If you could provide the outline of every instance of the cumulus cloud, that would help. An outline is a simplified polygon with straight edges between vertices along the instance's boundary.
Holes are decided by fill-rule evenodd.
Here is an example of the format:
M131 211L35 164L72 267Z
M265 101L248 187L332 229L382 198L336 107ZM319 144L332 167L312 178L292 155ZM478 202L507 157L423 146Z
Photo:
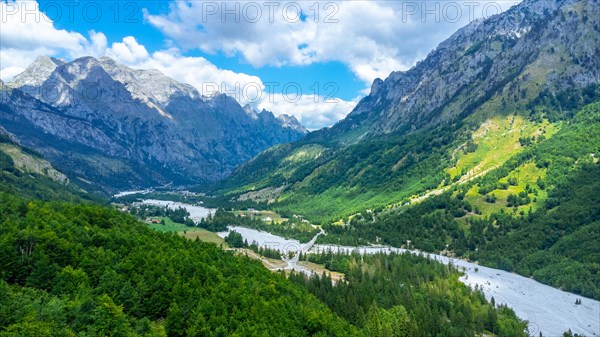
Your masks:
M80 33L56 28L51 18L50 18L40 10L37 1L9 1L0 1L0 22L2 26L0 30L0 78L6 81L24 70L37 56L42 55L73 58L85 55L96 55L104 52L106 48L106 36L91 31L89 40Z
M368 86L377 77L385 78L391 71L406 70L430 51L440 42L469 21L501 12L517 2L484 0L479 2L406 1L273 2L258 3L253 1L222 2L186 0L178 0L171 4L168 13L155 15L145 12L146 19L183 48L197 48L208 53L220 51L228 55L240 55L248 62L257 67L268 65L304 65L316 62L339 61L344 63Z
M0 21L2 26L0 32L0 77L5 81L23 70L38 54L54 55L62 49L72 50L81 48L82 43L87 41L81 34L55 28L51 20L39 10L37 2L33 1L9 1L0 3Z
M123 38L122 42L117 42L113 43L111 48L107 50L107 55L112 57L118 60L122 63L129 64L137 64L144 61L148 59L150 55L146 49L143 45L139 44L133 36L128 36Z
M265 109L279 114L283 113L293 115L309 130L316 130L327 126L331 126L346 116L358 102L358 98L348 101L337 98L332 99L327 97L305 94L291 99L287 96L282 94L272 94L266 93L265 98L260 101L257 106L259 110Z

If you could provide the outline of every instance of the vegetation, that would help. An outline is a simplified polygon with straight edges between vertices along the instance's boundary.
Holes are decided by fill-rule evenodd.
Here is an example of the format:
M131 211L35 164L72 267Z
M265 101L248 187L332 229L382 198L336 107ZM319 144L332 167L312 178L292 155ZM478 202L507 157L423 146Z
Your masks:
M281 251L267 247L262 247L260 246L255 242L249 245L245 241L245 246L246 246L253 251L258 254L262 256L267 258L281 260L283 256L282 255Z
M0 321L0 336L104 335L109 336L175 336L194 335L217 336L231 335L248 336L306 336L311 335L344 336L355 335L356 331L307 292L289 282L284 275L271 273L255 261L225 252L213 245L190 241L175 235L155 232L131 216L100 206L28 200L0 194Z
M193 335L216 336L230 335L251 336L384 336L394 324L396 335L429 335L436 331L451 336L490 329L498 336L523 335L508 333L524 327L507 308L495 309L486 304L481 294L471 292L457 280L458 273L438 263L415 257L392 256L393 274L386 275L378 260L364 258L360 268L353 269L358 260L351 256L336 265L347 274L349 282L334 286L327 277L303 281L303 276L294 275L291 283L284 274L268 272L259 262L221 250L216 246L188 240L176 235L154 231L131 216L103 206L31 200L0 194L0 261L4 262L0 274L0 336L106 335L111 336L181 336ZM423 291L403 291L403 286L391 287L390 279L407 280ZM340 310L346 298L351 301L362 315L354 317ZM361 293L369 279L376 286L369 292ZM304 288L321 298L324 289L332 290L328 298L317 299ZM258 249L259 253L278 259L279 254ZM360 275L359 271L372 264L374 272ZM477 323L485 311L490 322ZM234 233L226 241L237 246ZM394 288L385 295L384 288ZM363 294L353 299L350 294Z
M4 192L9 194L46 200L62 200L76 202L82 202L91 201L100 202L105 201L100 197L91 195L82 190L78 187L69 183L62 183L54 180L43 172L30 172L17 168L14 161L11 156L0 149L0 192ZM42 160L38 154L28 149L22 148L15 144L7 137L0 133L0 145L2 145L18 148L23 156L29 156L35 160Z
M496 336L526 336L525 332L526 324L518 319L512 310L503 306L496 308L487 302L483 294L479 290L472 291L457 279L460 274L455 268L443 265L423 257L410 254L342 255L329 252L318 255L307 255L308 260L326 265L345 274L345 280L334 284L327 275L309 277L299 274L292 274L289 279L304 286L343 318L356 324L363 329L366 336L470 336L491 333Z
M412 206L377 212L362 212L344 221L346 225L330 224L323 226L329 235L318 237L321 242L349 244L385 243L397 246L406 245L409 239L411 246L429 251L452 250L455 254L477 260L489 266L517 272L553 286L595 298L600 298L600 286L598 282L600 274L600 251L597 243L600 238L600 200L597 192L600 188L600 166L597 159L600 155L600 102L584 108L577 114L552 137L545 141L531 146L507 161L504 165L473 181L453 188L444 193ZM479 190L479 197L473 197L472 190ZM493 203L491 208L485 208L487 203ZM484 194L487 202L480 201ZM524 175L514 172L529 173Z
M368 207L382 207L394 200L402 200L414 194L438 187L448 177L444 171L445 165L450 159L444 148L451 140L456 129L451 127L432 130L425 130L408 135L387 135L354 144L337 151L325 147L308 159L297 154L309 151L315 147L307 140L284 147L280 146L268 151L243 167L244 171L234 175L231 179L224 183L233 186L247 184L248 174L252 170L252 177L261 172L272 172L259 182L246 185L248 189L257 190L265 186L294 186L284 192L271 207L278 212L287 210L304 216L313 222L320 223L336 220L341 216L361 211Z
M226 211L223 209L218 209L214 215L210 215L200 221L199 226L208 230L217 232L220 231L226 231L228 226L237 226L266 231L271 233L289 238L294 238L304 243L309 241L320 231L308 223L297 217L283 220L277 223L273 219L269 220L265 220L258 214L237 214L233 212Z
M393 322L398 323L396 333L408 332L419 335L427 335L430 327L419 323L429 321L445 332L479 331L479 327L464 327L460 321L444 323L439 317L438 303L450 303L461 311L466 299L480 299L480 295L470 293L464 285L454 298L446 299L447 293L427 293L428 299L417 306L395 301L392 307L371 297L356 298L366 314L364 322L355 322L326 299L318 299L309 293L315 290L316 279L306 283L296 274L292 282L282 273L271 273L257 261L222 250L214 245L188 240L172 233L195 229L173 221L169 216L186 219L182 211L148 207L134 209L137 216L156 218L160 223L146 225L129 215L109 207L92 204L37 200L27 197L12 196L0 193L0 336L71 336L82 335L131 336L180 336L193 335L216 336L232 335L247 336L383 336ZM411 277L429 281L454 293L459 282L445 277L454 274L440 264L430 270L420 266L412 270ZM290 219L281 221L289 231L299 231L310 225L290 213ZM280 252L259 247L242 241L241 245L269 258L281 259ZM250 221L232 213L221 210L211 219ZM498 321L519 324L518 320L508 318L504 308L495 310L488 305L487 309L497 313ZM241 237L232 233L226 240L233 246L240 246ZM53 191L57 195L68 195L69 186L57 185ZM4 183L3 188L17 190L21 187ZM482 302L473 302L473 308L487 306ZM439 270L440 279L432 278L433 270ZM44 178L36 177L33 182L48 183ZM257 219L266 226L276 226L275 222L270 223ZM338 263L340 270L346 270L343 263ZM407 321L411 330L403 330ZM352 272L348 270L349 280L353 279Z
M165 217L169 218L172 222L177 223L184 224L188 226L192 227L196 225L193 220L189 219L189 212L185 208L181 207L174 209L167 206L162 207L158 206L148 205L141 205L139 206L131 207L130 212L131 214L136 216L141 219L145 219L149 217Z
M225 242L231 247L235 248L239 248L244 247L244 240L241 234L235 231L231 231L225 238Z

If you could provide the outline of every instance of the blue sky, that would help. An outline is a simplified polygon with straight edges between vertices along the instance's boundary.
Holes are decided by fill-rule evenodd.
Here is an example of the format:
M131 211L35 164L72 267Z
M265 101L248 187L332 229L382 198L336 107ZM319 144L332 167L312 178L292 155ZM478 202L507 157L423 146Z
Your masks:
M498 13L510 7L515 1L456 2L440 1L351 1L333 2L301 1L264 2L246 1L96 1L60 2L47 0L33 1L3 0L1 4L0 55L0 77L5 81L22 71L39 53L69 60L86 55L99 57L105 55L134 68L155 68L180 81L194 85L199 91L209 94L217 88L235 97L241 104L250 103L257 109L265 108L274 112L293 114L311 130L330 126L350 112L358 100L368 93L371 83L376 77L385 78L391 71L406 70L459 28L472 20ZM255 86L260 95L247 95Z
M79 1L80 5L61 6L62 10L57 12L56 1L40 0L40 10L51 18L56 18L59 12L62 17L53 22L57 28L71 31L86 32L93 30L102 31L110 41L120 41L127 36L135 36L137 41L146 47L149 51L167 48L168 44L160 30L156 28L145 20L143 10L155 15L168 12L168 1L141 1L137 2L123 1ZM353 100L365 86L343 63L336 61L318 62L307 65L302 65L281 67L269 65L258 67L252 66L240 55L226 56L223 52L207 53L197 49L186 50L185 55L203 57L219 67L260 77L264 82L285 83L291 79L299 83L302 90L311 93L319 87L324 87L327 83L336 82L335 91L338 97L345 100ZM74 20L70 19L67 15L72 7ZM101 8L101 15L97 15L97 8ZM333 93L334 89L330 87L327 93ZM89 20L85 20L86 13L90 16ZM274 88L282 89L283 85Z

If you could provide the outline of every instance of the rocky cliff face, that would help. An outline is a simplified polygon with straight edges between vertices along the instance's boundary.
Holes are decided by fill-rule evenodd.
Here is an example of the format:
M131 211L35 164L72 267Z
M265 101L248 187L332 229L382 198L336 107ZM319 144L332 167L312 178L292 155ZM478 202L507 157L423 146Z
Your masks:
M378 134L412 130L467 116L495 96L512 97L501 102L506 106L535 97L545 91L555 96L566 88L580 88L600 82L600 43L598 39L600 31L600 6L596 0L583 1L569 0L558 1L536 0L530 1L526 0L508 11L485 20L476 21L459 30L410 70L394 72L385 80L375 79L370 94L361 101L346 119L336 127L343 130L363 128L365 134Z
M109 190L172 183L183 184L220 179L237 166L270 146L299 139L307 132L294 118L283 116L276 118L269 112L256 113L256 117L250 116L233 98L223 95L212 98L203 97L190 85L180 83L155 70L136 70L117 63L113 59L85 57L67 63L46 57L40 57L12 82L2 85L2 102L0 108L0 123L10 132L16 135L24 145L34 148L60 167L66 173Z

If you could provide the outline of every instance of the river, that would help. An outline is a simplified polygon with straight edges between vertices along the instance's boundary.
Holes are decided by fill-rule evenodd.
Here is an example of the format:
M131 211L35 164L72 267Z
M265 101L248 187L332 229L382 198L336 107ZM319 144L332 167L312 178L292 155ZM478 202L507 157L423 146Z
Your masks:
M156 206L167 207L171 209L184 208L190 213L189 218L195 222L198 223L201 219L206 217L210 214L214 214L216 210L207 208L201 206L197 206L178 202L162 200L150 199L146 199L139 203L143 204Z
M537 337L541 331L544 336L562 336L562 333L570 329L574 333L589 336L600 336L600 302L548 286L529 278L512 273L482 266L474 263L439 255L385 246L354 247L326 245L315 245L316 237L305 245L296 240L288 239L262 231L240 227L230 227L228 232L217 233L222 237L226 236L230 230L234 230L238 232L250 243L254 241L260 246L280 250L285 253L294 252L294 257L285 261L289 264L287 268L307 273L312 271L297 265L299 253L314 253L331 249L335 251L348 252L356 251L362 254L387 253L410 253L417 254L421 253L444 264L451 263L465 273L459 280L471 287L480 286L489 301L493 296L497 304L503 303L512 308L519 317L529 322L529 334ZM575 299L581 299L581 305L575 305Z

